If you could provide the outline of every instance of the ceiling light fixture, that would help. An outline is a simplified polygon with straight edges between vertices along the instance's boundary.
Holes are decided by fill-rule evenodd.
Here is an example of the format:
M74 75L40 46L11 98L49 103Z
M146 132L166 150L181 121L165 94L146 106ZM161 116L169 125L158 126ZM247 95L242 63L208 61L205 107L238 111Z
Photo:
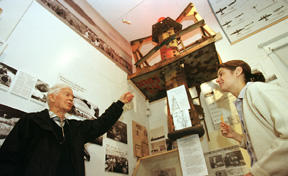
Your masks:
M122 23L129 24L131 24L131 21L128 20L123 18L122 21Z

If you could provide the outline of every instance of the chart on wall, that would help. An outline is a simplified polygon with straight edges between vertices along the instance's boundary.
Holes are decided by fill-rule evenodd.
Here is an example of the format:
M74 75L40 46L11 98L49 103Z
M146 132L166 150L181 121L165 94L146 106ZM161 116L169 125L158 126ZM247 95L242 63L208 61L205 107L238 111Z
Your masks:
M217 19L219 24L224 32L230 43L233 44L267 28L283 20L288 18L288 0L263 0L259 1L251 0L208 0L211 7Z

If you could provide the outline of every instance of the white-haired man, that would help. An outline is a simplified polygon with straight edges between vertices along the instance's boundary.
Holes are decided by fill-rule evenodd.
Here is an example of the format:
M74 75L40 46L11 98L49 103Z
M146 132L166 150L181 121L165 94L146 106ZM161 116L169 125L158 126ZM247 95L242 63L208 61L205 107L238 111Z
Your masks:
M124 104L129 102L133 99L133 95L129 92L122 95L118 101L113 103L98 119L83 121L69 120L65 119L65 114L70 111L73 106L73 90L68 86L59 84L52 87L48 93L48 101L49 109L34 113L29 113L17 123L3 144L0 150L0 175L3 176L74 176L85 176L84 160L83 156L84 144L102 135L109 130L122 114Z

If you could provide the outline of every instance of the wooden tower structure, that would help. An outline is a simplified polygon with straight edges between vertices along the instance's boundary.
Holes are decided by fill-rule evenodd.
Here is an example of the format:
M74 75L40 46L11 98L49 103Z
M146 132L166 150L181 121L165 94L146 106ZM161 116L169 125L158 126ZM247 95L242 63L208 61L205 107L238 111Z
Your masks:
M167 103L168 107L168 126L169 130L168 137L173 140L189 134L199 134L200 138L204 134L204 130L199 118L199 110L193 105L193 101L188 89L195 86L200 95L200 84L212 80L216 78L217 74L217 66L221 61L216 51L214 43L216 40L217 35L207 26L202 18L197 12L193 4L191 2L176 20L169 18L160 18L157 23L152 26L152 36L145 37L137 40L131 41L131 46L136 68L136 72L127 77L134 83L150 102L166 97L167 91L179 86L184 85L186 90L190 106L189 112L192 126L179 130L175 130L173 119L170 110L169 103ZM145 55L141 53L141 48L146 42L150 42L153 41L158 44ZM191 35L192 32L192 36L200 36L196 40L185 46L183 43L182 37L187 34ZM157 52L160 49L161 61L153 65L149 63L149 58ZM183 29L180 22L186 18L193 19L193 24Z

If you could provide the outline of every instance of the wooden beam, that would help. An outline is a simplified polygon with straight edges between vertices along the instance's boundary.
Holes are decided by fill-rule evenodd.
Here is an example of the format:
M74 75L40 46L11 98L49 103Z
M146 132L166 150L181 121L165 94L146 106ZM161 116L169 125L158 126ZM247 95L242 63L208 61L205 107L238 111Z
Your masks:
M189 15L194 6L192 3L189 3L188 5L183 11L177 18L175 21L179 23L187 16L188 13Z
M172 35L153 48L142 58L135 63L136 66L140 65L141 63L145 61L149 58L157 51L163 46L169 44L169 42L170 42L176 38L180 37L181 36L198 28L204 25L205 25L204 20L201 20L194 24L189 26L186 28L178 32L173 35Z

